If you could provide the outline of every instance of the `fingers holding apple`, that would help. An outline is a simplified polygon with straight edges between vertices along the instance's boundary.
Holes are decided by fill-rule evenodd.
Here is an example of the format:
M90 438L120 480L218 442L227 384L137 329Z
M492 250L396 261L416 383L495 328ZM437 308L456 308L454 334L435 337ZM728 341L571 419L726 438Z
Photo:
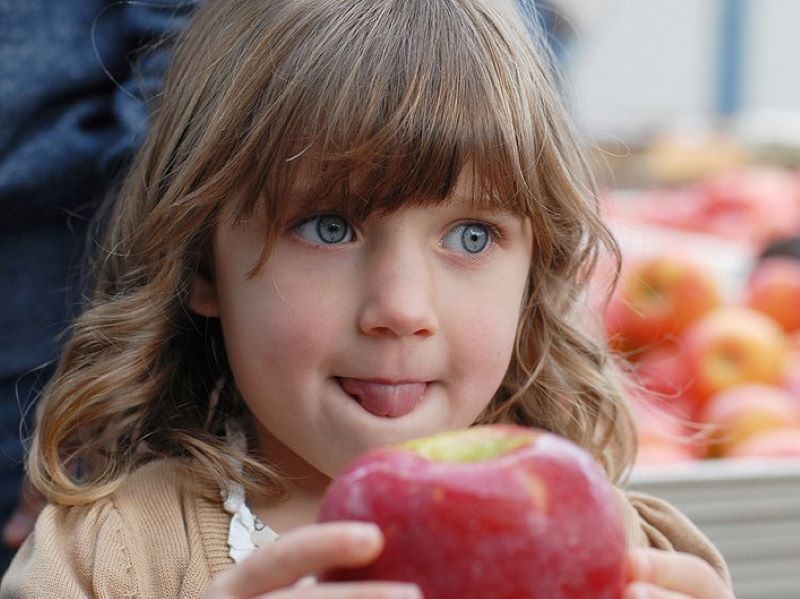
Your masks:
M647 597L670 599L678 598L711 599L734 599L732 592L719 574L706 562L698 557L689 554L650 549L637 549L629 554L629 572L630 582L626 587L624 597L632 599Z
M360 522L339 522L305 526L280 537L279 541L260 547L252 556L233 568L224 572L217 577L204 595L204 599L227 599L265 596L269 593L289 597L301 593L305 596L363 598L379 596L393 596L415 599L421 597L415 585L383 582L378 581L369 584L345 585L321 585L317 588L301 590L296 584L306 577L328 569L362 566L372 560L381 552L384 538L376 525Z

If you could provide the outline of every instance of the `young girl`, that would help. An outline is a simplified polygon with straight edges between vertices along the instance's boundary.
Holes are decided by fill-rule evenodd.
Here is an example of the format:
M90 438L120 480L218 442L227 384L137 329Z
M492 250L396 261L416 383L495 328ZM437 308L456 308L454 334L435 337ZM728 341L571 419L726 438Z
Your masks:
M375 526L356 523L313 524L324 487L347 462L368 449L479 422L513 422L555 431L590 450L617 484L622 481L634 454L634 430L592 314L583 308L587 284L602 254L618 255L613 240L600 219L590 179L532 29L509 0L207 0L178 46L152 132L110 213L89 306L77 323L42 406L29 464L30 478L51 500L2 584L2 597L418 597L416 586L396 583L316 584L313 575L329 568L361 565L377 557L383 540ZM659 500L619 491L631 552L629 596L731 598L725 566L717 552L683 516Z

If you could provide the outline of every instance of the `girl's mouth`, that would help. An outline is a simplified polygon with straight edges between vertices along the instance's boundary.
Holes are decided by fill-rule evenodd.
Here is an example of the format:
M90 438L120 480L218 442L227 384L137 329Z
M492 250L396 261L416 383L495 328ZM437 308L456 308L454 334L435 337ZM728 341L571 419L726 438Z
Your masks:
M352 378L338 377L338 382L344 391L359 402L364 409L375 415L384 417L395 418L403 416L411 412L418 404L423 397L428 385L427 382L414 381L393 383L380 380L371 380Z

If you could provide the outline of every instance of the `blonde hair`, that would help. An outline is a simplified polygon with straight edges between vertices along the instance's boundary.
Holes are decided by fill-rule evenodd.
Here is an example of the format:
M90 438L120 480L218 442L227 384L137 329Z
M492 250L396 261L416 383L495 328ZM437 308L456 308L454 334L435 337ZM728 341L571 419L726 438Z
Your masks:
M480 422L510 421L555 431L585 447L603 463L612 478L619 479L630 465L635 445L630 415L603 340L586 323L600 320L585 310L587 285L602 255L620 261L616 243L601 219L591 175L558 93L543 47L507 6L488 0L438 0L430 3L401 0L208 0L199 10L177 46L152 129L108 215L108 228L96 262L94 291L82 316L75 322L55 376L44 395L29 463L30 479L53 501L70 504L92 501L113 491L137 465L160 456L189 456L207 480L229 479L279 495L285 484L269 464L230 448L222 433L224 420L245 410L230 377L218 322L191 314L185 304L193 275L208 269L211 233L222 218L248 219L257 211L266 217L264 260L291 212L321 199L352 215L446 200L460 174L470 168L477 183L474 201L511 210L531 221L534 233L533 261L513 359L504 381ZM228 383L221 390L214 387L227 376ZM310 184L298 191L299 178ZM232 464L244 462L243 474Z

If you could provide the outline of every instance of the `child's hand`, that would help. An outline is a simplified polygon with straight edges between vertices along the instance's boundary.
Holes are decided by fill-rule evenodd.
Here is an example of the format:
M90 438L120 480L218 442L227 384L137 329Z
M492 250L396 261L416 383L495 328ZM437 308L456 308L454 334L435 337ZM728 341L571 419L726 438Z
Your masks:
M624 599L734 599L733 594L715 570L706 562L696 556L684 553L676 553L652 549L640 549L631 552L629 556L630 572L629 583L625 590Z
M279 599L299 598L318 599L421 599L422 595L416 586L402 583L390 582L331 583L308 585L295 585L304 577L326 570L362 566L374 560L383 548L383 538L379 528L370 524L347 522L335 522L305 526L284 535L277 541L261 547L248 559L217 577L204 595L204 599L236 599L253 597Z

